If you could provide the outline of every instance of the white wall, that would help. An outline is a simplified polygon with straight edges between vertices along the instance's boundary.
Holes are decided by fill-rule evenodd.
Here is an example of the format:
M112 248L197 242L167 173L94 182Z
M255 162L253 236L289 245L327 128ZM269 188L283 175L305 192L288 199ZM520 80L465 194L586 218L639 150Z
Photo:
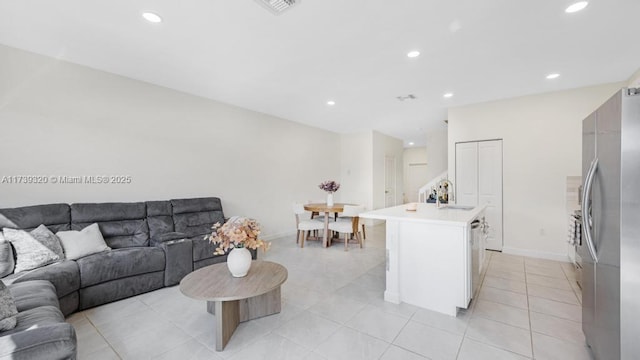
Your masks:
M218 196L222 199L225 215L243 215L256 218L263 226L264 236L270 237L294 232L294 219L291 208L291 202L322 198L325 194L316 186L323 180L340 178L340 136L334 133L126 78L6 47L0 45L0 121L2 132L0 143L0 176L34 175L51 176L120 175L133 177L131 184L0 184L0 208L57 202L74 202L137 201L192 197Z
M638 69L630 78L628 81L626 86L629 87L640 87L640 69Z
M396 205L402 204L403 194L403 153L404 149L402 140L373 131L373 205L372 209L379 209L385 207L385 157L395 157L396 188L395 201Z
M341 135L341 151L340 164L341 168L340 189L336 194L336 199L341 202L366 205L367 209L372 209L373 205L373 184L372 180L373 168L373 135L371 131L354 134L347 134Z
M504 251L526 255L567 260L565 191L567 176L581 175L581 121L605 101L624 84L616 83L566 91L542 94L449 109L449 124L448 135L450 179L455 179L455 143L462 141L493 139L503 139L503 160Z
M428 133L427 138L426 153L427 151L427 182L432 180L448 169L448 129L444 125L441 129L435 130Z
M419 186L425 185L429 179L427 173L428 165L420 165L423 164L427 164L427 147L413 147L409 148L405 148L403 152L403 180L404 178L403 186L405 195L402 202L418 202L418 191L411 191L411 184L419 184ZM424 170L423 172L413 171L411 169L417 169Z

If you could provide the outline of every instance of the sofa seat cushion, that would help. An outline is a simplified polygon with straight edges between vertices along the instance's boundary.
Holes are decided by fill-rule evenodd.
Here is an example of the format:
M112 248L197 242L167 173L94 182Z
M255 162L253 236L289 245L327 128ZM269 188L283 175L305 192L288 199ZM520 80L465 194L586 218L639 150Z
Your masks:
M0 336L4 336L28 330L33 327L38 327L65 322L64 316L58 308L54 306L43 306L19 312L17 316L18 320L16 327L11 330L0 333Z
M62 313L54 306L44 306L18 313L17 326L12 330L0 333L0 359L75 359L77 355L77 343L75 331L72 325L65 322Z
M193 262L218 256L222 255L214 255L217 245L211 243L208 239L204 239L204 236L196 236L188 238L192 241Z
M83 288L109 281L136 275L160 271L163 271L165 267L165 258L164 251L158 248L152 247L132 247L130 248L115 249L111 251L90 255L76 260L80 270L81 286Z
M9 285L8 287L10 292L14 299L18 311L21 312L43 306L50 306L59 307L59 304L55 288L51 282L44 280L33 280L31 281L21 282Z
M55 288L59 299L80 289L80 275L78 266L76 261L67 260L55 263L33 270L10 275L3 279L7 284L27 281L32 280L46 280L51 282Z

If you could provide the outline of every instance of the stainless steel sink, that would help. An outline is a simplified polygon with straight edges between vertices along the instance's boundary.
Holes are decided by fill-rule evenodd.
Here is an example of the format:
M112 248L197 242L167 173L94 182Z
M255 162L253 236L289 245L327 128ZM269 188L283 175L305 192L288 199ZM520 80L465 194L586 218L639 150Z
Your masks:
M445 205L440 207L439 209L447 209L464 210L471 210L475 208L475 206L457 205L454 204L450 205Z

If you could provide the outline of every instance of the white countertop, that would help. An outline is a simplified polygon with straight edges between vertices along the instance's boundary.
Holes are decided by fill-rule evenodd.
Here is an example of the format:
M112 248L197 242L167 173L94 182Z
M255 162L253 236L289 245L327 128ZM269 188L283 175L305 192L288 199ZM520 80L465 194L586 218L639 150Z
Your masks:
M408 204L361 213L358 217L369 219L390 220L414 222L428 223L458 226L465 226L471 222L480 213L485 209L486 205L478 206L471 210L453 209L447 208L447 205L442 205L439 209L436 204L428 203L417 203L417 211L407 211Z

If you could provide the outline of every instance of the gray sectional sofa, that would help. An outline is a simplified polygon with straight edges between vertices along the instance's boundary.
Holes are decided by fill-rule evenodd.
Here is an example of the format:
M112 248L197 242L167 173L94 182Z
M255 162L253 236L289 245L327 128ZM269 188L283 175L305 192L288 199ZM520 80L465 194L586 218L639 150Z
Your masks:
M59 308L56 290L50 282L43 280L32 280L9 285L8 288L15 302L18 311L16 327L0 334L0 359L24 360L39 359L53 360L58 359L75 359L77 351L76 346L76 334L72 325L64 321L64 316Z
M30 230L44 224L53 232L68 230L79 230L97 222L106 243L112 250L100 252L74 260L65 260L32 270L8 275L1 280L11 287L32 280L46 280L53 284L61 312L66 316L74 312L176 284L186 275L195 269L215 263L226 261L226 255L214 255L215 246L203 237L210 233L213 223L225 221L220 198L203 198L127 203L53 204L4 209L0 209L0 228L9 228ZM14 332L0 334L0 342L7 336L16 336Z

